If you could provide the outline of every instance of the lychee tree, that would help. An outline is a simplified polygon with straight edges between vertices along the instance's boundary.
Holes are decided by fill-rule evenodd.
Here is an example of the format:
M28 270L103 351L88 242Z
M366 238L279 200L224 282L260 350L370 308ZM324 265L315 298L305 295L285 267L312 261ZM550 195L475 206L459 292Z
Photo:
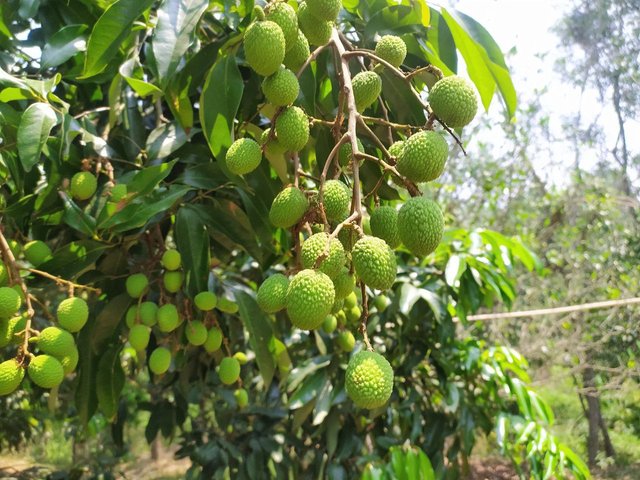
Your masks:
M515 92L501 51L483 26L462 13L417 2L315 0L267 3L191 0L24 2L11 0L0 7L0 43L7 54L0 58L0 181L2 226L0 232L0 396L28 395L35 401L72 405L80 430L97 417L111 423L114 443L123 445L123 425L141 409L150 411L146 439L179 435L180 454L194 460L189 478L355 478L401 478L418 461L422 475L455 478L465 473L477 434L495 432L503 452L538 478L570 471L579 479L589 476L581 461L548 431L552 410L527 386L526 361L506 347L492 346L478 326L466 326L466 315L499 300L509 305L516 293L512 275L516 264L536 269L536 258L517 240L447 219L434 190L450 156L464 154L464 128L497 92L509 117L515 109ZM123 400L131 389L142 392L139 405ZM457 76L459 55L465 60L466 72Z

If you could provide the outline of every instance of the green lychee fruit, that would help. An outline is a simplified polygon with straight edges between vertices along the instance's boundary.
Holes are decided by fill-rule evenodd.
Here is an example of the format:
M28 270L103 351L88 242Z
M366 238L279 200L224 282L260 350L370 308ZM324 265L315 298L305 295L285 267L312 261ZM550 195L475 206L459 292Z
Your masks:
M356 108L360 113L377 101L382 91L382 80L376 72L370 71L363 71L355 75L352 80L353 92L356 104Z
M469 81L464 78L457 76L448 76L436 82L429 92L428 101L435 115L448 126L455 129L464 127L471 122L477 113L478 105L476 91Z
M300 28L310 44L318 46L326 45L329 41L331 37L333 28L333 23L329 21L320 20L311 14L306 2L300 2L298 10L298 19Z
M400 140L395 142L388 148L388 153L389 151L390 155L396 158L396 160L399 158L404 148L404 141Z
M344 298L345 302L345 308L348 309L355 307L358 303L358 298L355 292L353 291L352 291Z
M276 106L286 106L291 104L297 99L299 92L299 83L297 77L292 71L285 68L280 68L277 72L263 80L262 86L262 90L268 102Z
M351 164L352 154L352 147L350 141L341 145L339 150L338 157L339 162L340 166L345 167ZM364 146L358 138L357 143L359 152L364 152Z
M399 212L398 219L398 231L403 244L415 255L421 257L428 255L434 251L440 242L442 238L444 227L444 220L442 212L439 206L431 200L420 197L414 197L407 201L402 207Z
M4 286L8 283L9 277L7 269L4 263L0 261L0 286Z
M282 63L285 55L285 37L283 32L279 25L271 20L253 22L246 31L244 38L245 59L254 71L261 75L266 76L270 75L276 72Z
M296 152L302 150L309 140L309 122L307 116L303 110L295 105L287 108L277 117L275 124L275 132L279 142L287 151Z
M390 397L393 389L394 372L391 366L387 360L381 355L377 353L368 351L360 351L354 355L349 362L345 376L345 386L347 394L357 407L369 409L379 408L386 404Z
M389 298L387 296L383 295L379 295L374 298L373 304L377 310L378 312L382 312L389 306L391 302Z
M167 333L173 331L177 328L180 323L180 319L178 311L175 305L171 304L166 304L159 307L156 315L158 327L161 332Z
M147 325L138 324L133 326L130 330L128 339L130 344L133 349L139 352L145 350L149 343L151 330Z
M158 347L150 355L148 364L150 369L153 373L157 375L161 375L167 372L170 366L172 357L170 350L164 347Z
M70 190L72 197L78 200L87 200L93 196L97 188L97 179L90 171L77 172L72 178L70 185Z
M225 313L236 314L239 310L238 305L233 301L223 296L218 299L217 307L216 308L221 311Z
M181 265L181 254L177 250L173 249L167 249L163 254L161 260L162 266L167 270L173 271L179 269Z
M292 47L287 51L283 62L286 67L296 73L302 66L310 55L309 43L306 37L302 31L298 28L297 33L297 37Z
M13 288L7 287L0 287L0 319L7 319L13 316L20 308L22 304L22 300L19 294Z
M147 326L151 327L157 324L157 313L159 309L157 304L151 301L147 301L141 303L138 309L138 313L141 323Z
M244 365L248 363L248 359L247 355L243 352L237 352L232 356L241 364L239 365Z
M357 241L352 250L352 261L357 275L368 286L373 289L385 290L391 288L396 278L396 271L397 267L395 255L393 251L385 241L379 238L371 236L364 236Z
M383 35L378 41L375 48L375 54L381 59L386 61L395 67L399 67L403 63L407 53L407 48L405 43L400 37L391 35Z
M342 6L341 0L306 0L308 11L319 20L322 20L332 22L336 20Z
M333 179L325 182L323 190L323 203L327 219L331 221L342 221L348 217L351 205L352 191L347 185L338 180L334 180Z
M343 267L337 275L332 279L334 284L335 292L337 299L343 299L352 293L355 286L355 277L351 274L347 268Z
M338 322L337 323L337 318L333 315L327 315L323 321L322 326L323 331L328 334L329 334L336 330Z
M33 383L43 388L49 389L57 386L61 384L64 378L64 370L62 364L55 357L48 355L39 355L32 358L28 367L28 374Z
M246 138L242 138L233 142L227 151L225 159L226 165L230 172L237 175L242 175L250 173L257 168L260 163L262 156L260 145L252 139Z
M371 229L373 236L380 238L386 241L391 248L397 248L400 244L400 239L397 226L398 218L398 212L394 207L388 206L380 206L371 213L370 220Z
M401 154L397 160L397 168L400 173L415 182L424 182L433 180L437 178L443 173L449 150L448 143L440 133L432 131L422 131L413 135L404 142L404 146Z
M204 291L199 293L195 296L194 301L196 307L202 311L208 311L212 310L216 307L217 303L217 298L215 294L208 291Z
M212 353L219 350L222 344L223 336L222 331L217 327L212 327L208 332L206 341L203 345L204 349L209 353Z
M184 280L184 273L180 271L169 271L164 273L163 278L163 284L166 291L170 293L177 293L182 287Z
M305 269L296 274L291 281L288 290L286 304L288 315L293 325L301 329L309 330L319 327L323 320L331 311L335 298L335 292L333 284L330 278L325 274L316 270Z
M257 296L257 302L260 308L266 313L275 313L285 308L286 304L286 297L289 284L289 280L284 274L276 273L265 280L258 289Z
M295 187L291 186L282 190L275 198L271 206L269 214L269 219L274 226L284 228L290 228L301 220L308 208L309 204L307 198L301 190Z
M354 336L349 330L345 330L340 332L337 338L337 343L340 349L346 352L350 352L354 349L356 341Z
M87 322L89 314L89 309L85 300L78 297L71 297L62 301L58 306L56 314L61 327L70 332L74 333L80 331Z
M16 336L16 334L22 332L26 326L26 318L21 315L8 319L4 319L0 318L0 347L4 347L12 343L16 344L21 342L22 340L21 336Z
M65 375L74 372L78 364L79 360L79 352L77 348L73 348L75 349L70 350L67 354L59 359L60 362L63 367L63 371Z
M33 266L37 267L52 257L52 252L48 245L42 241L38 240L34 240L25 244L24 249L24 255L27 261L29 261Z
M270 138L271 128L266 128L261 135L260 142L261 145L264 150L266 156L269 158L282 155L286 152L286 148L282 146L275 135Z
M42 352L53 356L57 358L61 358L68 354L72 349L76 348L75 341L71 333L58 327L48 327L43 329L38 336L33 339L37 342L38 347Z
M346 325L346 315L344 311L340 310L334 314L337 320L338 324L338 326L343 327ZM354 342L355 344L355 340L354 338ZM343 303L344 305L344 300Z
M249 400L247 391L243 388L241 388L234 391L234 397L239 408L243 408L247 406Z
M298 19L295 10L288 4L284 2L278 2L276 3L270 3L267 7L266 19L275 23L280 27L283 33L285 41L285 51L289 51L294 46L297 39L298 25Z
M133 298L138 298L145 294L147 290L148 286L148 279L145 274L141 273L137 273L128 277L125 284L126 290L129 295Z
M15 359L11 359L0 363L0 396L8 395L14 392L18 387L22 381L25 373L24 370Z
M332 307L331 314L335 314L339 311L341 311L344 305L344 299L340 299L336 297L336 298ZM335 287L335 282L334 284L334 289Z
M338 239L334 238L330 240L328 234L321 232L311 236L303 242L301 250L301 256L303 267L307 269L316 268L316 263L319 257L324 254L326 249L327 256L323 259L318 267L320 271L333 278L337 275L345 264L346 258L343 246Z
M232 357L224 357L220 363L218 373L220 379L222 383L226 385L230 385L236 382L240 375L240 364L236 358Z
M347 310L345 310L346 315L346 319L348 323L355 324L359 322L361 317L362 313L361 309L357 306L355 306Z
M185 334L188 341L191 345L198 346L202 345L206 342L208 333L207 329L204 324L200 321L195 320L188 323L185 329Z

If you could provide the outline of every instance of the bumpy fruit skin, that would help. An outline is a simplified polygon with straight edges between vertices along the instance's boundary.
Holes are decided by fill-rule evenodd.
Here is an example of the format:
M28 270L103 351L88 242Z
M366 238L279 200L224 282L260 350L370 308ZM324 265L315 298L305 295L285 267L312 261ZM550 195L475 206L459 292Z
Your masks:
M272 224L277 227L286 228L292 227L303 217L307 210L309 205L307 198L302 191L295 187L287 187L280 192L275 198L271 206L269 214L269 218Z
M161 332L167 333L172 331L176 329L180 322L178 311L175 305L171 304L166 304L161 306L158 310L156 315L158 327Z
M78 200L87 200L93 196L97 188L97 179L92 173L84 171L86 172L78 172L72 177L70 185L70 190L72 197Z
M148 364L150 369L153 373L157 375L161 375L167 372L170 366L172 357L171 353L167 348L163 347L158 347L150 355Z
M386 241L391 248L397 248L400 244L401 241L399 236L397 224L398 218L398 213L396 209L390 206L382 206L377 208L371 213L370 220L370 226L373 235Z
M286 52L283 64L289 69L295 72L299 70L310 55L309 43L306 37L302 31L298 28L297 33L297 37L293 46Z
M0 396L2 396L10 394L16 390L22 381L25 373L23 368L18 363L15 359L11 359L0 363Z
M276 72L282 63L285 55L285 37L283 32L279 25L272 21L259 21L250 25L245 34L244 41L245 58L250 66L260 75L267 76Z
M73 297L63 300L58 306L56 314L61 327L70 332L74 333L80 331L86 323L89 315L89 309L85 300L78 297Z
M218 327L212 327L208 332L206 341L203 345L204 349L209 353L212 353L220 349L222 342L223 337L222 332Z
M285 68L281 68L277 72L263 80L262 86L262 90L268 102L276 106L286 106L292 104L298 96L299 92L299 83L297 77L292 71Z
M130 330L128 339L130 344L134 350L139 351L145 350L149 342L151 329L145 325L139 324L133 326Z
M0 286L4 286L7 284L8 280L8 274L6 266L0 260Z
M127 278L125 285L127 293L133 298L138 298L143 295L147 291L148 285L148 279L145 274L138 273L132 275Z
M314 329L320 326L324 319L331 311L335 298L335 292L333 284L330 278L324 273L309 269L305 269L296 274L291 281L288 291L286 304L289 317L293 325L301 329L309 330Z
M284 274L276 273L265 280L258 289L257 296L257 302L260 308L266 313L275 313L285 308L287 292L289 285L289 280Z
M12 343L16 344L22 341L22 336L15 336L15 334L24 330L26 325L26 319L23 315L7 319L0 318L0 347L4 347Z
M246 390L242 388L238 389L234 392L234 397L239 408L243 408L247 406L248 404L248 394Z
M275 132L279 142L287 151L298 152L306 145L309 139L309 121L304 111L300 107L292 106L287 108L280 114L276 120L275 128Z
M378 98L382 90L382 80L376 72L370 71L364 71L355 75L352 80L353 92L357 109L360 113L373 104Z
M423 131L415 134L405 141L403 149L397 161L397 168L399 172L410 180L416 182L424 182L433 180L437 178L442 174L448 155L449 148L447 142L440 133L432 131Z
M350 165L352 157L352 147L350 142L342 144L339 150L338 156L339 164L343 167ZM364 147L360 140L357 138L358 152L364 152Z
M341 0L307 0L306 2L309 13L310 13L319 20L323 20L331 22L336 20L342 6Z
M342 221L348 216L351 204L352 191L347 185L338 180L329 180L325 182L323 190L323 203L327 219L331 221Z
M358 407L369 409L378 408L386 404L390 397L393 390L394 373L392 368L388 361L381 355L377 353L368 351L360 351L353 356L348 364L345 376L345 386L347 394Z
M383 35L377 43L375 49L375 54L395 67L399 67L403 63L407 53L407 48L405 42L400 37L391 35Z
M401 154L404 148L404 141L396 141L388 148L388 152L394 157L397 159Z
M344 352L350 352L354 349L355 345L355 337L350 331L346 330L339 333L337 340L338 345Z
M278 156L282 155L286 152L286 148L282 146L275 135L270 138L270 133L271 129L267 128L262 132L260 139L260 144L264 149L265 154L269 159L274 156Z
M349 309L354 307L357 306L358 298L355 292L351 291L344 299L345 300L344 305L345 309Z
M59 359L60 362L63 367L64 375L71 373L76 369L79 359L79 353L77 348L70 351L64 356Z
M11 317L18 311L21 306L22 302L20 295L12 288L8 287L0 287L0 319L7 319Z
M171 271L179 269L181 265L181 254L177 250L173 249L167 249L163 254L161 260L162 266L167 270Z
M64 378L64 370L62 365L59 360L49 355L39 355L31 359L28 369L28 375L33 382L40 387L48 389L53 388L61 384Z
M321 46L327 44L332 34L333 23L329 21L320 20L313 15L311 13L306 2L301 2L298 11L298 17L300 28L308 40L311 45Z
M387 243L383 240L379 238L371 236L364 236L355 243L352 252L352 259L356 274L368 286L373 289L385 290L391 288L396 278L396 271L397 267L396 260L394 253Z
M420 197L414 197L406 202L400 210L398 217L398 231L403 244L416 256L425 256L433 252L440 242L443 234L444 226L444 220L442 212L439 206L431 200Z
M208 332L204 324L200 321L192 321L187 324L185 331L185 334L188 341L191 345L198 346L202 345L206 342L207 338Z
M224 357L220 363L218 374L220 379L222 383L226 385L230 385L236 382L240 375L240 364L236 358L232 357Z
M55 327L47 327L41 331L39 335L36 338L38 347L42 352L53 356L57 358L61 358L68 354L72 349L76 348L75 341L72 335L65 330Z
M52 252L48 245L42 241L38 240L34 240L25 244L24 249L24 253L25 257L30 263L36 267L40 265L52 256Z
M208 311L212 310L216 307L217 303L217 298L215 294L211 292L205 291L197 294L194 299L194 302L197 308L203 311Z
M217 309L223 312L233 314L238 313L239 309L238 305L233 301L223 296L218 299Z
M257 168L260 163L262 156L262 152L258 143L251 139L247 138L235 140L229 148L226 154L225 160L227 168L233 173L237 175L243 175L251 172Z
M163 278L163 283L164 287L168 292L173 293L177 293L182 287L184 280L184 276L183 272L177 271L170 271L164 273Z
M355 279L353 275L349 273L349 271L347 268L343 267L339 273L333 279L334 286L335 290L336 299L343 299L352 293L355 286Z
M301 256L303 268L308 269L315 268L316 260L323 254L330 242L327 256L319 265L318 270L333 278L339 273L345 264L346 258L343 246L338 239L334 238L329 242L329 235L323 232L314 234L304 241L301 250Z
M447 125L452 128L462 128L471 122L475 116L477 112L478 105L476 93L474 87L464 78L456 76L450 76L437 81L429 92L428 101L435 115Z
M283 33L285 41L285 52L291 49L297 40L298 24L297 16L295 10L288 4L284 2L269 3L266 19L275 23L280 27Z

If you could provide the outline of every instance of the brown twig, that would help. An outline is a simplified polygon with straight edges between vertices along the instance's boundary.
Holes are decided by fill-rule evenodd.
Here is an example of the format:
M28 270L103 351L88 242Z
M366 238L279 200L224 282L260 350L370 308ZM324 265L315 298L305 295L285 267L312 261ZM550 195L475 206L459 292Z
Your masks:
M329 44L326 44L315 49L305 61L304 63L298 71L296 75L298 79L299 78L307 67L309 66L312 61L316 59L319 55Z
M363 337L363 340L366 346L368 351L373 351L371 344L368 337L367 326L369 311L368 313L368 298L366 292L366 287L364 282L360 282L362 301L362 305L361 320L359 330Z
M26 267L20 267L19 266L20 270L24 270L29 272L49 279L53 281L60 286L64 286L68 288L85 290L92 291L99 295L101 294L101 290L97 288L75 283L71 281L61 278L43 271L37 269Z

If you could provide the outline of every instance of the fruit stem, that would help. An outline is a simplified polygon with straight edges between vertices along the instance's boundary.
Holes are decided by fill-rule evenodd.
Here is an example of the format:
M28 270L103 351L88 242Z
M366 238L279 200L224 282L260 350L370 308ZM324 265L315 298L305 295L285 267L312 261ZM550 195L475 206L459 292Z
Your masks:
M37 269L26 267L19 267L20 270L24 270L29 272L49 279L53 281L57 284L61 286L65 286L70 289L80 289L85 290L92 291L99 295L101 294L101 290L97 288L75 283L73 282Z
M315 49L306 60L296 74L296 77L299 78L307 67L309 66L311 62L315 60L319 55L331 42L328 43Z
M367 330L368 314L369 316L368 307L368 297L366 293L366 287L364 282L360 282L362 302L363 309L361 315L361 321L359 329L363 337L363 340L366 346L368 351L374 351L369 340Z

